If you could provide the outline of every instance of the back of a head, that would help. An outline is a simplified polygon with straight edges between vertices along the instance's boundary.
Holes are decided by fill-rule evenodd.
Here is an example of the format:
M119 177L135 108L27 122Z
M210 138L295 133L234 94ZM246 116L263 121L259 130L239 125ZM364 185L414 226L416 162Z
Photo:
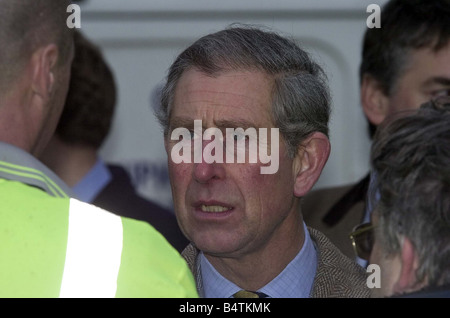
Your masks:
M1 45L0 56L0 96L6 92L12 83L14 83L24 66L26 62L37 48L43 45L54 43L58 45L60 57L59 62L61 66L69 58L72 45L72 29L68 28L66 23L67 15L67 7L72 2L68 0L0 0L0 41Z
M100 148L109 131L113 117L116 100L116 88L114 76L99 47L98 47L79 32L77 31L74 38L75 54L72 66L71 79L65 105L60 120L56 129L56 135L63 141L69 144L74 144L92 147L96 149Z
M247 25L233 25L225 30L204 36L198 40L180 54L170 68L166 84L163 90L161 99L162 111L157 115L167 134L168 124L172 102L177 82L185 71L194 68L212 77L218 76L229 71L262 71L274 79L272 114L276 124L284 137L292 154L302 139L315 130L328 134L328 122L330 110L328 89L325 76L320 66L313 61L308 54L293 41L276 33Z
M379 217L379 225L382 229L381 242L384 250L389 254L398 254L401 248L399 236L406 236L412 241L419 256L420 264L417 273L417 279L421 281L427 278L429 287L450 283L450 120L450 98L443 102L430 102L425 104L418 110L407 115L403 114L389 119L381 125L375 136L372 148L372 164L377 176L377 186L380 196L380 200L376 210Z

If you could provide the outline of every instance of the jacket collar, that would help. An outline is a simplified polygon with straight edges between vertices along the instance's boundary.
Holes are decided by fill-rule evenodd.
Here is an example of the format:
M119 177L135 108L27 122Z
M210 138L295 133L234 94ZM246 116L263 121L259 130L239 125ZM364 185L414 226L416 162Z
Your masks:
M370 290L366 284L367 277L363 268L340 252L336 246L322 233L312 228L308 228L310 234L317 251L318 263L317 270L310 297L315 298L336 298L340 297L347 298L364 298L370 296ZM189 244L182 254L194 276L199 294L203 287L203 283L200 271L198 259L199 251L194 245Z
M54 173L37 159L30 154L21 149L6 143L0 142L0 178L21 182L41 189L52 196L64 198L74 197L70 188Z

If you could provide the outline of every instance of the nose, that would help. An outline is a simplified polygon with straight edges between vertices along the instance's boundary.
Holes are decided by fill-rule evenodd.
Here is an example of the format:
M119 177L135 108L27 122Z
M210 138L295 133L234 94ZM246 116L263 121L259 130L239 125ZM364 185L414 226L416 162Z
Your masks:
M205 146L211 141L203 141L202 151L201 162L197 163L194 163L194 170L193 172L195 180L200 183L207 183L213 180L219 180L224 178L225 174L225 169L224 165L223 160L215 160L212 163L211 160L205 161L205 156L210 155L208 149L207 149L205 154Z

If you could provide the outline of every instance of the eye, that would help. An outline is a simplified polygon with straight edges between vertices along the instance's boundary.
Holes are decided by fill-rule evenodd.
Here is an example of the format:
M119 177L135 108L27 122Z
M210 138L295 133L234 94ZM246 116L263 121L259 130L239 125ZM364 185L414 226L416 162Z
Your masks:
M200 136L193 130L189 130L190 139L192 140L196 140L197 139L202 137Z
M431 93L433 99L434 99L444 96L450 96L450 89L448 88L446 89L445 89L434 91Z
M236 132L236 130L233 134L233 137L235 141L240 141L247 140L249 136L244 133Z

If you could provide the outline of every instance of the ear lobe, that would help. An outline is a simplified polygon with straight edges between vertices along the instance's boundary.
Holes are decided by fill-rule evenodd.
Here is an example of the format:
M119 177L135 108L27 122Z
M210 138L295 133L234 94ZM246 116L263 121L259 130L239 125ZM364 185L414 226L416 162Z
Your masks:
M402 246L401 255L401 265L399 277L393 286L393 292L396 294L400 294L417 290L422 286L423 282L418 282L416 276L416 272L418 268L419 264L419 259L413 244L408 237L404 237Z
M52 92L54 87L55 81L54 73L58 59L58 47L54 44L50 44L35 51L31 59L32 77L32 89L33 93L37 95L44 100L48 99Z
M294 171L295 175L294 196L301 197L307 194L311 189L319 178L322 171L328 159L331 149L330 143L328 137L318 131L312 134L299 146L297 154L294 160Z
M364 113L371 123L375 125L379 125L385 118L387 114L389 103L388 97L384 94L383 90L379 82L374 78L370 75L365 74L363 77L361 87L361 102L363 109Z

